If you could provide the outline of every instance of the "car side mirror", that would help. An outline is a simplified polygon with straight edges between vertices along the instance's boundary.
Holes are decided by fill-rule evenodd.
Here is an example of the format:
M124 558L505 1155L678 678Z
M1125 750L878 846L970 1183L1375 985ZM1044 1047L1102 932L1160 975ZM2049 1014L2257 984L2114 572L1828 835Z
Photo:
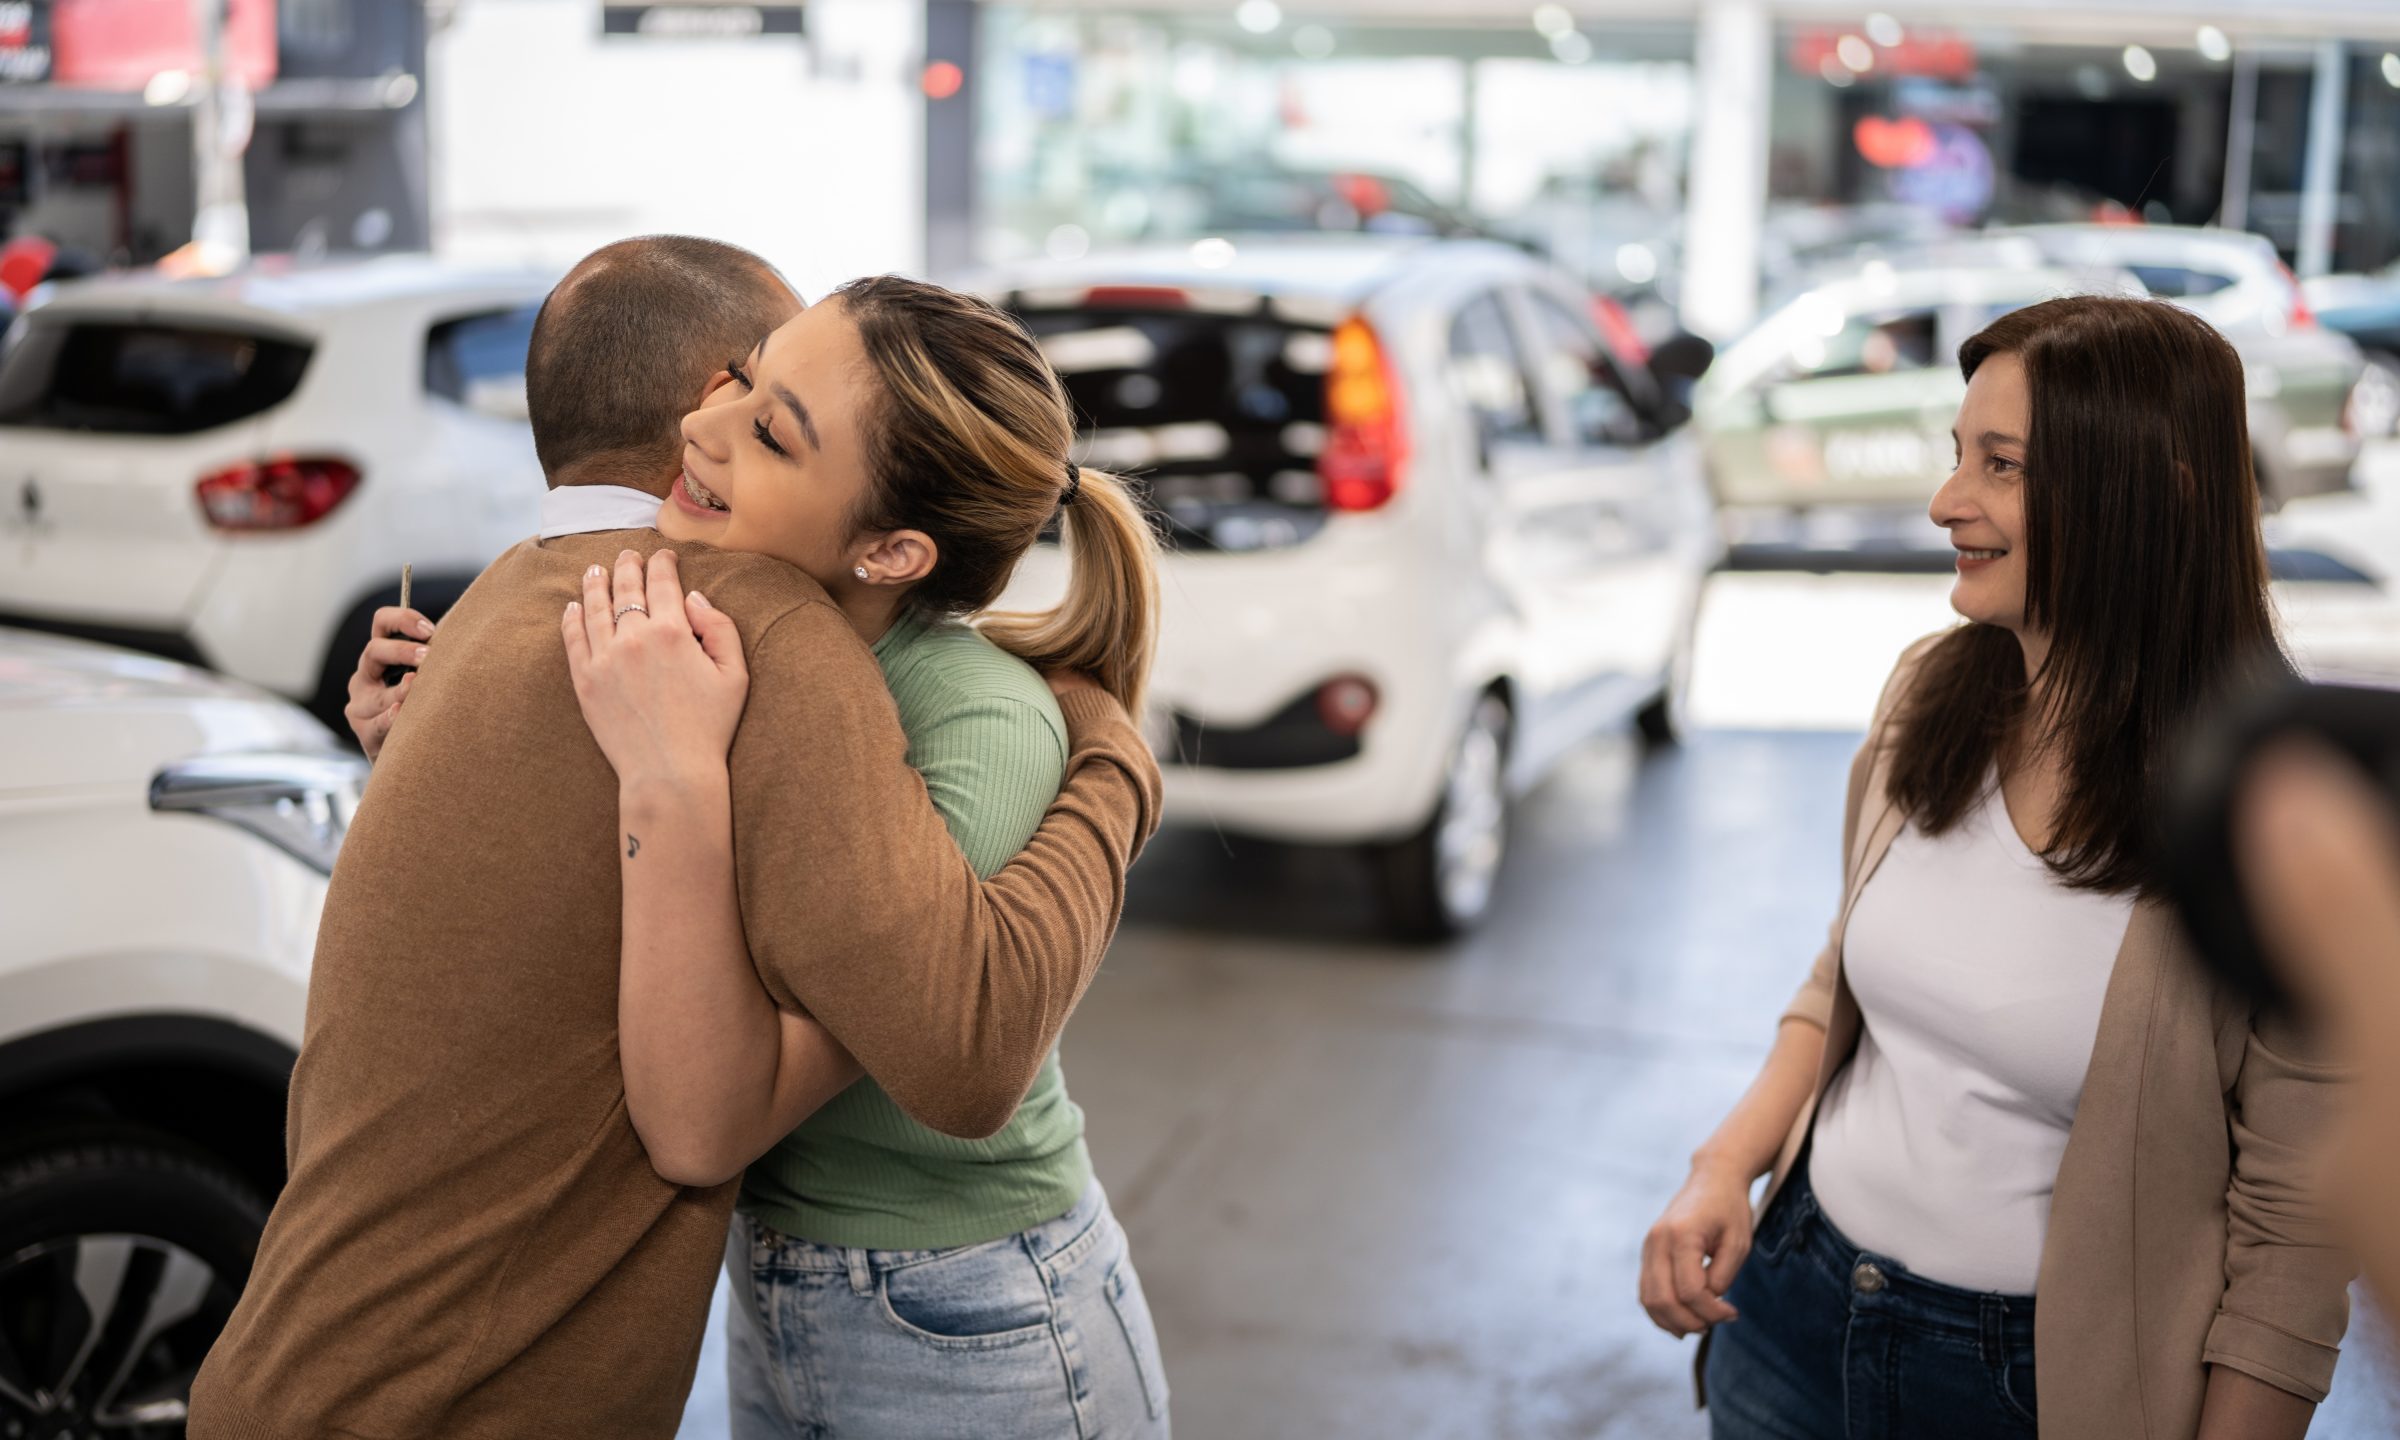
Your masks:
M1652 349L1649 367L1664 389L1672 393L1684 393L1705 374L1713 362L1715 347L1710 341L1680 329Z
M1691 399L1697 383L1713 362L1715 348L1709 340L1679 329L1653 349L1649 366L1658 391L1656 414L1661 430L1672 431L1687 422L1692 416Z

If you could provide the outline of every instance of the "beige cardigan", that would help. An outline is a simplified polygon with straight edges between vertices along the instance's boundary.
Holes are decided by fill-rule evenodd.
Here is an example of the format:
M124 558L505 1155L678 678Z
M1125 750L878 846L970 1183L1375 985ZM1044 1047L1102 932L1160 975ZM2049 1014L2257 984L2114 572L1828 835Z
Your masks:
M2257 1012L2204 971L2162 902L2139 900L2107 988L2092 1060L2060 1170L2037 1284L2036 1367L2040 1429L2046 1440L2185 1440L2197 1431L2208 1364L2223 1364L2315 1402L2326 1396L2348 1316L2347 1286L2355 1270L2313 1200L2313 1163L2333 1117L2335 1070L2305 1058L2306 1045L2288 1026ZM1936 635L1914 644L1896 667L1850 775L1844 826L1844 896L1827 944L1785 1015L1827 1030L1816 1087L1785 1141L1760 1205L1771 1199L1801 1152L1825 1086L1854 1053L1863 1022L1842 970L1843 933L1853 906L1907 818L1886 797L1893 713Z

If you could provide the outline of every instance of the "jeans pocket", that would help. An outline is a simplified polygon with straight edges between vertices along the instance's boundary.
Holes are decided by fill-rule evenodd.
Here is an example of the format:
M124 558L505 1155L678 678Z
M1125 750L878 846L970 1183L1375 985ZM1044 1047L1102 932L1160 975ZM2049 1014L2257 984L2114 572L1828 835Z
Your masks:
M1167 1410L1169 1396L1153 1321L1138 1275L1128 1257L1121 1257L1108 1276L1104 1289L1131 1353L1151 1420L1162 1420Z
M1997 1399L2004 1411L2027 1427L2027 1435L2035 1433L2038 1422L2034 1367L2030 1353L1991 1367Z
M904 1333L925 1344L949 1350L996 1349L1050 1338L1054 1304L1046 1278L1018 1240L1011 1238L937 1254L883 1271L878 1281L878 1302L883 1316Z
M1791 1249L1804 1229L1806 1200L1787 1185L1760 1218L1753 1235L1752 1255L1770 1265L1778 1264Z

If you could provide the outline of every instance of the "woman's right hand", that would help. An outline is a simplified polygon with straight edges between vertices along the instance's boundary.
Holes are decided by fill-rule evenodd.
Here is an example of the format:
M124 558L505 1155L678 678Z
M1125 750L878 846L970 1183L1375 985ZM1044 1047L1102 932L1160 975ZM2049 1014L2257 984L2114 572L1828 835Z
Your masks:
M1639 1289L1641 1304L1656 1325L1680 1338L1738 1318L1736 1310L1722 1299L1752 1247L1753 1225L1749 1180L1725 1168L1696 1164L1684 1185L1648 1233L1643 1244Z
M586 573L583 600L568 607L561 628L577 701L592 733L625 789L657 782L672 784L722 772L749 691L746 667L735 623L696 592L682 593L674 549L662 546L645 565L631 549L620 553L613 575L597 564Z

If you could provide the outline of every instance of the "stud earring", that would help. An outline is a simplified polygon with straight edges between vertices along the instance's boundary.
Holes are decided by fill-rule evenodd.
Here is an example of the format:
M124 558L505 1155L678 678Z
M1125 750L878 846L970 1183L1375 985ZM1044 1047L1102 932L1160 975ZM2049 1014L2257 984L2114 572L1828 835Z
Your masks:
M859 580L864 581L869 579L867 568L862 565L854 568L854 573Z

